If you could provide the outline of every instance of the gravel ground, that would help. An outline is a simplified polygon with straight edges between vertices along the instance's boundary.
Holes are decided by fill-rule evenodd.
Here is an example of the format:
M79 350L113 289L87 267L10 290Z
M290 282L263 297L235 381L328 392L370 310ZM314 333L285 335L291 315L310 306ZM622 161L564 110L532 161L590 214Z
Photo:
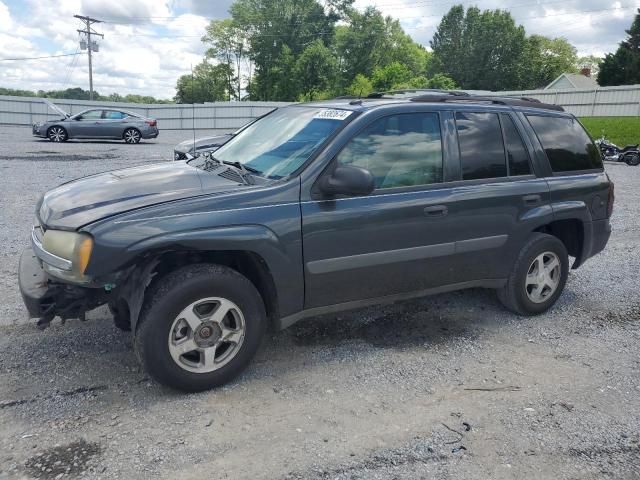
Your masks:
M283 332L269 335L251 367L237 381L215 391L186 395L166 390L148 380L138 368L128 335L116 330L105 308L90 313L87 322L55 323L42 333L26 318L17 289L16 271L19 253L27 243L35 201L42 191L66 180L104 170L143 163L170 160L172 145L189 136L187 132L161 132L159 139L134 146L111 142L53 144L31 138L26 129L4 128L0 134L0 196L2 208L0 242L0 326L0 478L136 478L367 479L640 478L640 301L637 293L640 186L640 168L611 164L606 167L616 186L617 201L613 220L614 232L607 250L570 275L566 291L553 311L535 318L520 318L502 310L491 291L473 290L305 321Z

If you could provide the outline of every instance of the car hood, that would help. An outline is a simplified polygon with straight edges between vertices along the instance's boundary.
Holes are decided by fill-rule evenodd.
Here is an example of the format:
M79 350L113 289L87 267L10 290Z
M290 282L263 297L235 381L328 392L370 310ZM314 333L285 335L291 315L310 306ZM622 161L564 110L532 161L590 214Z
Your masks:
M48 100L43 98L43 102L48 105L49 108L62 115L63 115L63 119L69 118L70 114Z
M38 213L40 222L48 228L73 230L106 217L132 210L164 202L206 194L227 192L247 187L210 172L205 172L184 162L170 162L172 163L155 164L102 173L72 181L46 192L39 202Z
M203 148L211 146L220 146L227 142L228 140L232 138L233 134L224 134L216 136L209 137L205 137L194 139L196 140L190 139L186 140L178 144L173 150L183 153L193 152L194 142L197 149Z

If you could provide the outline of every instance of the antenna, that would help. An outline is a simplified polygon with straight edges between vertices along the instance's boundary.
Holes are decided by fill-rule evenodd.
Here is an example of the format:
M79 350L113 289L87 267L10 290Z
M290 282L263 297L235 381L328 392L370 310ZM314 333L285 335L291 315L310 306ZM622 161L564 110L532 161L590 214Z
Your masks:
M192 81L191 85L192 103L192 119L193 141L193 153L196 157L196 142L195 119L195 99L194 90L195 84L193 66L191 63L191 77Z

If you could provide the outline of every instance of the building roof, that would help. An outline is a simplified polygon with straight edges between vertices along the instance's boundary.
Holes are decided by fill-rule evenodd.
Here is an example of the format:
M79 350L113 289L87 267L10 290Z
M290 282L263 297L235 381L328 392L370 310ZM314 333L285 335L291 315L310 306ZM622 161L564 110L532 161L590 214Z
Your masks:
M599 88L599 85L594 78L585 76L586 75L571 73L563 73L543 89L547 90L552 89L556 89L556 85L564 79L571 85L576 89L594 89Z

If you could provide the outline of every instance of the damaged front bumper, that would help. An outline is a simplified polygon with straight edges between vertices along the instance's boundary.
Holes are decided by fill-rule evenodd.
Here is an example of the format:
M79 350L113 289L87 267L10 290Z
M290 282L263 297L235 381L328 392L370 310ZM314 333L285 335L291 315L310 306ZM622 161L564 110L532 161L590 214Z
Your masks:
M23 251L20 259L19 272L19 285L22 297L30 318L39 318L38 325L45 328L54 317L58 316L64 320L71 318L79 318L83 321L86 312L107 301L104 290L84 287L68 284L51 280L43 269L41 261L32 248L28 248Z

